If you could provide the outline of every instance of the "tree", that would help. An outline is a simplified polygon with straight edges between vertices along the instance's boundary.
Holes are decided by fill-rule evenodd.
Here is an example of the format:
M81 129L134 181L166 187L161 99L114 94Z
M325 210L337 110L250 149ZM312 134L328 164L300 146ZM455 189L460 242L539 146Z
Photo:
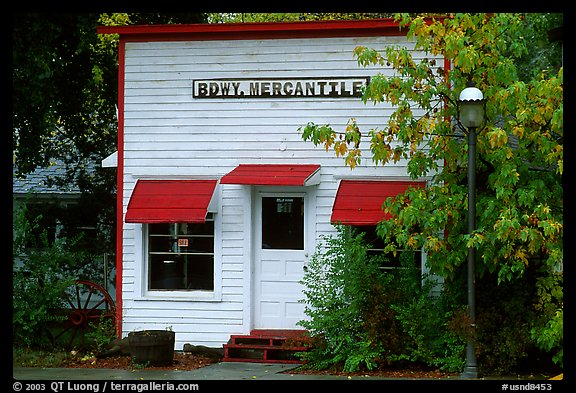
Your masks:
M363 19L384 18L392 16L388 13L212 13L207 16L210 23L233 23L256 22L278 22L301 21L334 20L350 20Z
M110 147L114 145L116 115L115 111L117 75L116 58L109 49L102 46L95 31L99 18L98 14L14 14L13 19L13 131L15 164L20 173L29 173L37 167L47 166L52 158L64 158L74 167L93 154L100 155L111 154Z
M101 270L98 259L92 259L88 253L114 252L115 236L115 171L99 166L100 161L117 149L117 121L116 106L118 94L118 36L96 34L97 25L112 25L182 23L200 23L204 21L204 14L117 13L113 14L78 13L13 13L12 75L13 93L13 162L18 177L39 168L49 166L52 160L62 160L68 168L62 178L52 179L57 184L70 186L74 181L82 193L78 204L65 208L41 204L42 214L53 213L64 228L55 242L48 242L47 227L26 224L23 213L27 209L13 212L14 255L13 262L14 319L15 339L16 344L38 344L47 321L54 320L53 308L60 305L62 291L77 277L96 280ZM89 238L77 236L79 223L96 227L96 231ZM32 233L39 233L44 241L31 248ZM24 246L28 246L25 258L22 253Z
M104 158L116 149L117 122L116 113L117 89L117 36L99 36L96 32L97 25L157 24L180 23L201 23L206 19L202 13L127 13L107 14L85 13L13 13L13 44L12 57L14 162L19 174L26 174L39 167L45 167L55 158L64 159L72 171L91 160ZM64 181L70 181L74 176L68 176Z
M526 72L525 61L531 42L526 39L545 29L533 29L538 23L526 23L526 16L521 14L454 14L445 18L399 17L400 22L417 49L434 56L440 55L452 64L449 70L427 58L417 62L405 48L391 46L383 53L364 47L356 47L355 54L361 66L373 65L392 68L395 76L375 75L365 90L363 102L390 103L394 109L386 125L364 132L351 119L346 130L338 131L329 126L309 123L301 128L303 139L333 150L352 168L361 163L363 143L368 143L372 161L379 166L406 159L409 175L414 179L431 175L430 186L388 199L383 206L394 218L379 223L378 230L387 244L386 251L423 248L428 254L427 262L432 271L450 279L463 269L469 245L477 249L477 277L495 275L499 284L526 277L528 272L535 272L538 298L533 300L533 306L540 311L544 321L551 320L562 306L563 216L562 176L563 172L563 68L549 67L547 62L533 62L545 66L538 72ZM466 234L467 203L466 168L467 146L463 138L465 131L457 122L457 101L459 92L471 81L483 92L486 99L486 124L478 131L477 154L477 230L470 236ZM519 64L523 66L525 81L520 79Z
M76 183L82 193L79 205L60 214L59 219L65 227L74 228L76 219L81 218L85 226L89 221L98 229L97 236L103 236L90 243L99 247L99 252L114 251L115 191L115 171L99 166L99 162L117 149L118 35L97 35L96 29L98 25L157 24L180 23L202 23L206 16L196 13L115 13L111 14L81 13L13 13L12 81L13 85L13 160L17 176L25 175L38 168L50 166L52 160L62 160L66 165L66 172L59 178L47 180L63 187Z

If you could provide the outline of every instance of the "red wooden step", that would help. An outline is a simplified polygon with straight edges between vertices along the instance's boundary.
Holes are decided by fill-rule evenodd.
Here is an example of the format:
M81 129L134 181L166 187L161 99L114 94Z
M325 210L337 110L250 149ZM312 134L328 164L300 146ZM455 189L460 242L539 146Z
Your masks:
M309 349L308 347L299 342L298 337L304 335L306 331L300 330L252 330L249 335L231 335L228 343L223 345L224 349L224 356L223 361L238 362L255 362L278 363L294 363L299 364L303 363L295 354L299 352L303 352Z
M254 329L250 331L250 336L259 337L274 337L289 338L293 338L305 335L307 331L299 329Z

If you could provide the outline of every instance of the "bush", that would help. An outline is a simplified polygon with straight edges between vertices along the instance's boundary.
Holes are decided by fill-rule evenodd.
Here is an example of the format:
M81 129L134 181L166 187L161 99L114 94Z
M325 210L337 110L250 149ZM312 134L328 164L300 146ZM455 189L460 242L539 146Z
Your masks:
M89 325L89 329L86 334L85 337L88 341L90 348L98 355L99 355L106 351L117 338L114 325L112 319L102 317L96 322L91 322Z
M26 209L22 208L14 213L13 222L13 342L14 346L39 347L45 347L51 344L47 331L47 327L64 318L54 312L65 307L63 292L74 282L74 275L75 267L81 266L85 258L82 253L70 251L74 244L74 240L60 238L50 244L46 231L40 231L39 243L32 242L30 234L36 231L38 220L26 220Z
M426 276L422 277L419 269L405 270L404 278L398 281L397 285L403 289L403 295L398 303L391 305L401 323L403 329L409 337L405 344L404 354L397 354L397 359L402 359L451 372L457 372L462 370L464 366L464 353L466 340L451 327L451 321L458 312L457 306L453 298L445 291L436 296L432 295L432 288L436 283Z
M554 277L542 276L543 272L536 269L529 269L523 277L501 284L493 274L486 274L477 278L477 309L478 343L477 347L478 363L484 373L505 375L521 372L523 367L527 367L531 370L538 368L540 372L550 368L553 359L561 366L562 346L562 318L558 319L561 325L546 325L562 301L562 290L561 275ZM551 297L543 302L541 291ZM556 333L549 336L544 335L546 331ZM546 341L551 346L542 345ZM554 326L551 331L546 328Z
M563 367L563 309L558 309L552 318L548 321L546 325L542 327L533 327L530 332L536 346L541 349L552 354L552 358L551 359L553 363Z
M307 361L307 367L319 369L340 368L351 373L364 368L371 370L382 365L408 361L453 371L463 368L463 351L465 342L453 332L447 329L448 320L451 316L449 304L441 297L435 298L430 295L432 282L423 285L420 269L415 268L413 253L401 253L401 268L386 272L380 269L385 258L369 256L362 235L354 235L348 227L338 227L338 234L334 237L324 237L312 258L302 282L306 287L304 291L307 305L305 311L310 319L299 322L312 336L322 339L322 344L303 354L303 359Z
M530 331L531 337L534 343L539 349L551 354L551 360L555 365L563 366L563 272L556 272L551 274L536 278L537 300L533 307L541 316L534 322Z
M49 344L46 327L53 322L57 322L60 318L54 314L54 310L63 308L64 304L62 299L65 289L73 283L73 279L62 275L58 267L65 252L61 244L57 242L49 249L41 252L37 251L29 253L25 259L24 265L13 272L13 341L15 345L20 345L36 347L41 347Z
M454 277L447 278L439 295L432 295L433 281L414 266L413 253L401 253L401 268L383 272L379 267L386 259L370 256L362 235L354 235L350 228L339 226L337 235L323 238L312 258L302 282L305 286L305 312L309 319L300 322L319 343L311 350L302 354L308 368L323 369L333 368L353 372L365 368L369 370L382 366L409 363L427 366L450 372L461 372L465 365L465 346L472 331L465 298L466 268L461 268ZM502 285L498 283L497 276L486 272L476 278L476 355L480 373L487 375L504 375L536 370L548 371L551 365L563 365L563 338L562 273L547 276L538 271L529 272L525 276Z
M366 323L365 312L373 284L381 281L382 275L375 260L367 257L367 249L360 236L350 236L346 227L339 227L339 235L335 237L323 237L309 264L308 269L302 281L305 287L306 304L305 313L311 318L298 323L308 330L311 336L321 338L323 344L315 347L310 351L303 354L304 359L308 361L310 367L321 369L341 366L346 371L355 371L362 367L373 369L382 351L376 342L371 341L365 325Z

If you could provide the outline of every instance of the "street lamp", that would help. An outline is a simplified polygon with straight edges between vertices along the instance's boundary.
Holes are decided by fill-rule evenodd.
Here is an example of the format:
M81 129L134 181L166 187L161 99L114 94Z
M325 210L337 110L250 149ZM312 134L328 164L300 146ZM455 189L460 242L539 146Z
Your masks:
M482 92L477 88L470 85L461 92L458 102L458 119L463 126L468 130L468 170L467 174L468 180L468 234L471 236L476 228L476 183L476 129L481 126L484 120L484 98ZM478 378L478 372L475 351L476 330L475 277L475 250L472 245L468 250L467 283L469 315L471 326L471 335L469 335L466 348L466 365L460 378Z

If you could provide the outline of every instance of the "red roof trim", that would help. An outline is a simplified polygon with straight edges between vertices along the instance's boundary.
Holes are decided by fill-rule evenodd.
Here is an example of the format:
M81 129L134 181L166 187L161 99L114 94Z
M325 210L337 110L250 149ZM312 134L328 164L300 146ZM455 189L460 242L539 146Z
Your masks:
M316 164L301 164L297 165L287 164L241 164L233 170L220 179L221 184L261 185L284 186L303 186L310 185L308 182L315 173L320 169L320 165Z
M205 223L207 210L218 180L139 180L134 189L128 205L125 221L133 223L174 223L178 222L195 223Z
M382 205L386 199L404 193L409 187L420 188L424 188L427 183L416 181L379 181L357 180L341 180L332 210L331 223L335 224L356 225L375 225L384 219L389 219L390 215L385 214L382 208Z
M219 24L190 24L156 25L106 26L97 27L97 34L120 34L121 38L127 41L209 40L271 39L290 38L306 38L364 36L401 36L406 34L405 30L399 28L398 23L391 19L370 19L366 20L328 21L296 22L231 23Z
M123 196L124 182L124 89L125 71L124 67L125 63L125 42L120 41L118 51L118 97L117 101L118 105L118 129L117 133L118 151L116 177L117 175L116 204L116 330L118 338L122 338L122 331L123 301L122 297L123 291L123 206L124 200Z

